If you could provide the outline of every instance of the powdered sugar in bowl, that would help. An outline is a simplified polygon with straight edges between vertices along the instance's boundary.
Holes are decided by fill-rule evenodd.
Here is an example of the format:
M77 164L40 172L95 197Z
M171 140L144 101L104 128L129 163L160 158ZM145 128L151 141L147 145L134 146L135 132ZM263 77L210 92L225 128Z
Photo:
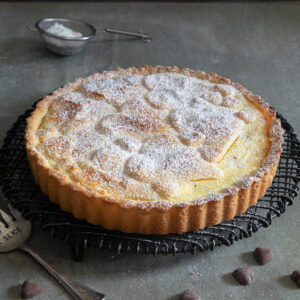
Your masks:
M41 36L46 43L47 48L53 52L60 55L72 55L81 52L88 41L94 37L96 33L96 29L91 25L82 21L69 19L59 18L45 18L37 21L35 27L40 32Z

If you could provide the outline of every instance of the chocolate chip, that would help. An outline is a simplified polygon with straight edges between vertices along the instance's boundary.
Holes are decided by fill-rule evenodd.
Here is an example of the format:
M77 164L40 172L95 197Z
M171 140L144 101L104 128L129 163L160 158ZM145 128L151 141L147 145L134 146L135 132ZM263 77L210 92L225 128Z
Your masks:
M235 270L232 274L235 280L237 280L240 284L245 285L249 285L252 281L254 277L254 273L251 268L245 267L243 268L239 268Z
M296 284L300 289L300 270L295 270L292 274L291 277L292 279Z
M31 280L25 280L23 284L22 283L21 298L25 299L29 299L34 297L41 293L42 293L42 289L40 285L37 283Z
M187 290L185 291L180 295L179 300L199 300L198 296L191 290Z
M260 265L264 265L268 263L274 258L274 254L272 250L271 249L258 247L258 248L255 249L254 253L254 257L256 260Z

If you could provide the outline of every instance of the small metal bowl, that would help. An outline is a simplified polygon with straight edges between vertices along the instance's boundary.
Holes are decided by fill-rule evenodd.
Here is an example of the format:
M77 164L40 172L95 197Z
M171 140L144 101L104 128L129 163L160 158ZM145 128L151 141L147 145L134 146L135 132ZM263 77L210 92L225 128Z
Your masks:
M40 20L36 22L35 27L40 33L41 37L45 42L48 49L57 54L66 56L75 54L81 52L89 40L95 37L96 33L96 29L91 25L85 22L77 20L61 18L46 18ZM83 37L71 38L63 37L58 35L47 32L47 29L56 23L61 24L68 28L81 33Z

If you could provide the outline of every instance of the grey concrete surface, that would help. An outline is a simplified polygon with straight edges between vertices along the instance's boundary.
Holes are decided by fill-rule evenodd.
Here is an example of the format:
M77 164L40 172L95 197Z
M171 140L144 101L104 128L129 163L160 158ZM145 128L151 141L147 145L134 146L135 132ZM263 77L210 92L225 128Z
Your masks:
M5 137L6 132L21 113L37 99L75 78L108 69L148 64L176 65L218 73L241 83L254 92L262 96L288 119L295 129L296 133L300 134L300 33L300 3L284 1L269 3L105 3L42 3L0 3L0 141ZM300 269L300 201L298 197L294 205L267 229L263 229L246 240L240 241L229 247L221 247L212 252L164 257L125 255L117 256L112 253L101 253L89 248L83 262L76 263L71 260L68 247L61 241L51 239L48 234L35 233L29 243L43 254L51 263L71 277L106 294L108 299L136 299L175 300L180 292L188 288L194 289L202 300L221 299L300 299L300 291L289 278L289 274L296 268ZM136 40L119 38L101 33L89 45L86 51L73 57L59 57L46 50L38 35L25 29L27 24L32 24L38 19L51 16L83 19L101 28L107 26L132 30L141 29L153 34L153 43L146 44ZM34 261L22 253L15 252L0 255L0 299L18 299L19 289L17 285L27 278L35 280L42 284L44 292L35 299L70 299L67 293ZM256 274L252 285L245 287L236 284L230 274L236 267L251 266ZM275 258L270 264L263 267L257 265L250 252L258 246L269 247L275 252Z

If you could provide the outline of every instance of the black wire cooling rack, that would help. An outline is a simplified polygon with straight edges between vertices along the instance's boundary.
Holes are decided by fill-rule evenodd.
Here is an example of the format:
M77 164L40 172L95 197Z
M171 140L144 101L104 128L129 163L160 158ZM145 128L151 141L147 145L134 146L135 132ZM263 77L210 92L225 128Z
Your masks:
M24 143L24 133L26 125L26 119L34 109L35 105L19 117L7 134L0 152L0 184L5 199L22 212L24 217L32 221L36 228L51 232L51 236L63 239L70 245L71 255L74 260L81 260L84 256L85 248L94 247L100 250L110 250L118 254L133 252L140 254L151 254L156 255L160 254L193 253L197 251L213 250L217 246L225 245L230 246L235 241L249 237L261 227L268 227L274 218L285 212L287 206L292 204L299 190L298 185L300 178L300 145L292 127L279 113L278 117L282 120L282 126L285 130L283 150L277 172L272 185L264 197L260 199L256 205L248 209L246 213L237 216L232 220L194 232L190 232L180 235L166 235L162 236L152 235L125 234L120 232L107 230L99 226L93 226L84 221L75 219L71 214L61 211L57 205L51 203L34 182L28 163Z

